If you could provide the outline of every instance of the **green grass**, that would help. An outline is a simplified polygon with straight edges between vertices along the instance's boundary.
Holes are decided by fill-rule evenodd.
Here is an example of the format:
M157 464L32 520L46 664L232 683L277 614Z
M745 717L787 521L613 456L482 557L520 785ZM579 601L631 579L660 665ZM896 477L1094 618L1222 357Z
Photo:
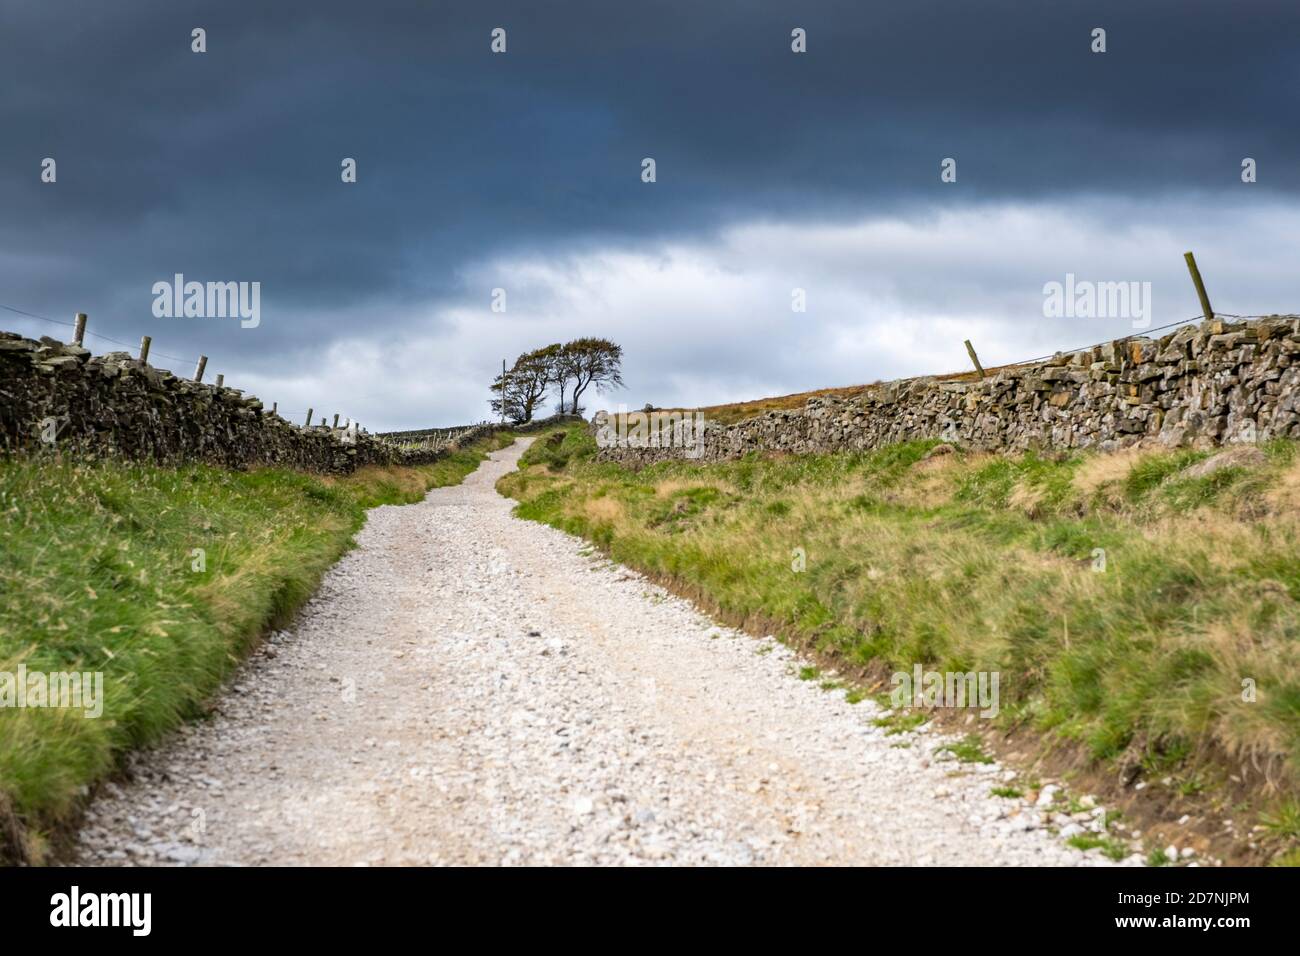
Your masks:
M872 719L873 725L886 729L886 736L898 735L913 731L929 721L927 714L919 712L895 712L885 716Z
M277 468L237 472L202 465L174 468L106 461L90 463L36 459L0 460L0 671L103 672L104 715L90 720L80 711L51 708L0 708L0 817L13 813L27 830L24 848L0 846L0 856L42 857L45 833L65 820L86 787L110 773L123 751L155 741L199 708L266 628L284 624L313 591L326 569L348 549L370 506L418 501L429 488L458 482L478 465L486 450L510 441L505 434L429 465L412 468L365 468L346 478L320 478Z
M1225 775L1196 773L1200 765L1258 767L1282 793L1300 793L1300 459L1289 441L1264 445L1267 463L1193 479L1184 472L1209 454L1201 451L997 455L962 452L922 461L934 441L908 442L869 452L798 456L751 456L723 463L662 462L637 470L595 460L594 439L580 426L536 443L498 489L518 500L517 514L590 539L613 559L703 594L727 615L764 621L815 649L876 674L893 670L999 671L1002 725L1031 725L1046 743L1061 742L1097 765L1134 765L1189 781L1182 792L1192 796ZM791 569L798 548L807 556L803 571ZM907 714L885 719L895 729Z
M1147 865L1151 867L1160 867L1169 865L1173 862L1164 849L1157 848L1149 852L1146 861Z
M1103 855L1117 862L1126 858L1132 851L1129 845L1120 840L1098 834L1087 833L1076 835L1067 839L1066 844L1072 847L1084 851L1101 847Z
M1300 840L1300 803L1295 800L1286 800L1270 812L1263 814L1260 821L1266 832L1276 837L1280 837L1289 840Z
M959 741L938 747L936 753L951 753L959 762L968 763L989 764L993 762L993 758L984 751L982 742L977 735L970 734Z

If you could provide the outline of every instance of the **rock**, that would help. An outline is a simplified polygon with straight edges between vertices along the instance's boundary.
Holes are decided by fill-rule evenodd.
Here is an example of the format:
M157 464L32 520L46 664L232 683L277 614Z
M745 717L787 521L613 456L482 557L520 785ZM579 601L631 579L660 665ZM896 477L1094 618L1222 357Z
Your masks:
M1183 475L1189 478L1203 478L1227 468L1238 467L1257 467L1267 463L1267 456L1259 449L1252 446L1242 446L1220 452L1185 469Z
M164 859L188 865L196 864L201 859L202 853L198 848L177 844L172 844L161 855Z
M946 443L941 443L931 448L922 456L922 460L929 460L937 457L954 454L955 449L953 445Z

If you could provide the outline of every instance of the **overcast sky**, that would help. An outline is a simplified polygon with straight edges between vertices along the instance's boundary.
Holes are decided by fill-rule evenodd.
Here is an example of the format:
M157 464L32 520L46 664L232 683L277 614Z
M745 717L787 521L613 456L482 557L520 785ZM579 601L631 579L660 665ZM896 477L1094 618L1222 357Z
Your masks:
M992 365L1131 333L1130 318L1044 317L1044 283L1081 280L1150 282L1153 326L1200 312L1181 254L1195 249L1216 310L1240 314L1300 311L1300 5L1292 1L952 2L636 2L244 0L8 0L0 12L0 304L64 321L84 310L92 331L133 344L151 334L156 363L188 374L200 352L226 380L290 411L339 412L377 430L459 424L487 417L487 386L504 357L578 335L603 335L624 344L626 391L588 399L589 407L705 404L966 367L966 337ZM236 319L154 316L153 285L178 273L194 281L261 282L260 325L243 329ZM0 329L66 338L70 330L0 310ZM793 28L807 30L807 53L791 51ZM207 53L191 52L193 28L206 30ZM1257 183L1241 182L1245 157L1257 161ZM356 159L357 183L342 182L341 162ZM506 53L490 50L495 27L506 29ZM491 311L493 288L506 289L506 312ZM941 182L943 159L956 159L956 182ZM1091 52L1095 27L1106 29L1106 53ZM56 182L41 182L44 158L56 159ZM657 182L642 182L643 158L655 159ZM791 310L794 288L806 289L807 312ZM91 337L96 352L120 347Z

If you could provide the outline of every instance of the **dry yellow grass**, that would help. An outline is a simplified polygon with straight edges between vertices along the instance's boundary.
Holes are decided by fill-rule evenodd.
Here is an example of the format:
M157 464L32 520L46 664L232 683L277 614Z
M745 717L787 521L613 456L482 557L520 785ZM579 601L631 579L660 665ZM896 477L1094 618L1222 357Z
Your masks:
M681 492L704 488L719 490L729 494L738 494L735 486L727 482L706 482L669 479L659 481L654 484L656 498L669 498Z
M583 500L581 508L587 518L597 523L621 523L625 518L626 510L622 502L612 497L599 497Z
M1040 516L1046 497L1046 492L1042 488L1022 481L1016 484L1008 499L1008 506L1020 512L1031 519Z
M1300 513L1300 459L1298 459L1280 474L1277 481L1265 494L1265 500L1274 511L1288 513Z
M1145 453L1141 450L1134 447L1106 454L1098 454L1087 457L1074 474L1073 484L1085 497L1089 497L1104 485L1124 479Z
M344 477L327 476L321 479L327 485L333 487L345 482L352 487L366 489L389 487L404 496L422 493L426 488L426 478L422 469L400 466L369 465L358 469L351 475Z
M739 402L689 408L655 409L660 412L673 413L703 412L707 419L725 424L729 424L758 416L770 411L778 411L802 408L810 398L823 397L852 398L887 383L879 381L842 387L832 387ZM940 381L975 381L978 376L974 370L964 370L928 376ZM1010 366L998 366L985 368L986 375L992 375Z

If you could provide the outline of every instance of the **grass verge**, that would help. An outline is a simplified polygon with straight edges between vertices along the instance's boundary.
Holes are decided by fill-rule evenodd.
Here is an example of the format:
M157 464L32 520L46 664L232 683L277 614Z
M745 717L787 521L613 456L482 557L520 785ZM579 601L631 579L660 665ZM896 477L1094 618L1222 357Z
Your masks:
M1293 443L1268 444L1264 463L1226 468L1200 478L1188 470L1209 453L1156 451L1060 455L926 454L938 443L924 440L867 452L791 457L755 456L724 463L665 462L637 471L594 460L594 441L582 428L569 428L538 440L497 488L520 501L516 513L591 539L614 559L705 596L731 619L771 621L785 634L879 678L895 670L999 671L1002 728L1026 728L1131 784L1140 777L1167 782L1172 791L1248 795L1258 806L1291 805L1300 787L1300 463Z
M511 443L512 436L502 434L419 467L367 467L345 478L324 478L276 468L237 472L201 465L174 468L130 463L16 459L0 461L0 673L102 672L102 716L88 719L82 709L0 706L0 862L41 861L48 849L50 836L69 820L92 785L113 770L122 752L152 742L199 709L266 628L283 625L315 589L323 573L350 547L369 507L419 501L429 488L459 483L491 450Z

